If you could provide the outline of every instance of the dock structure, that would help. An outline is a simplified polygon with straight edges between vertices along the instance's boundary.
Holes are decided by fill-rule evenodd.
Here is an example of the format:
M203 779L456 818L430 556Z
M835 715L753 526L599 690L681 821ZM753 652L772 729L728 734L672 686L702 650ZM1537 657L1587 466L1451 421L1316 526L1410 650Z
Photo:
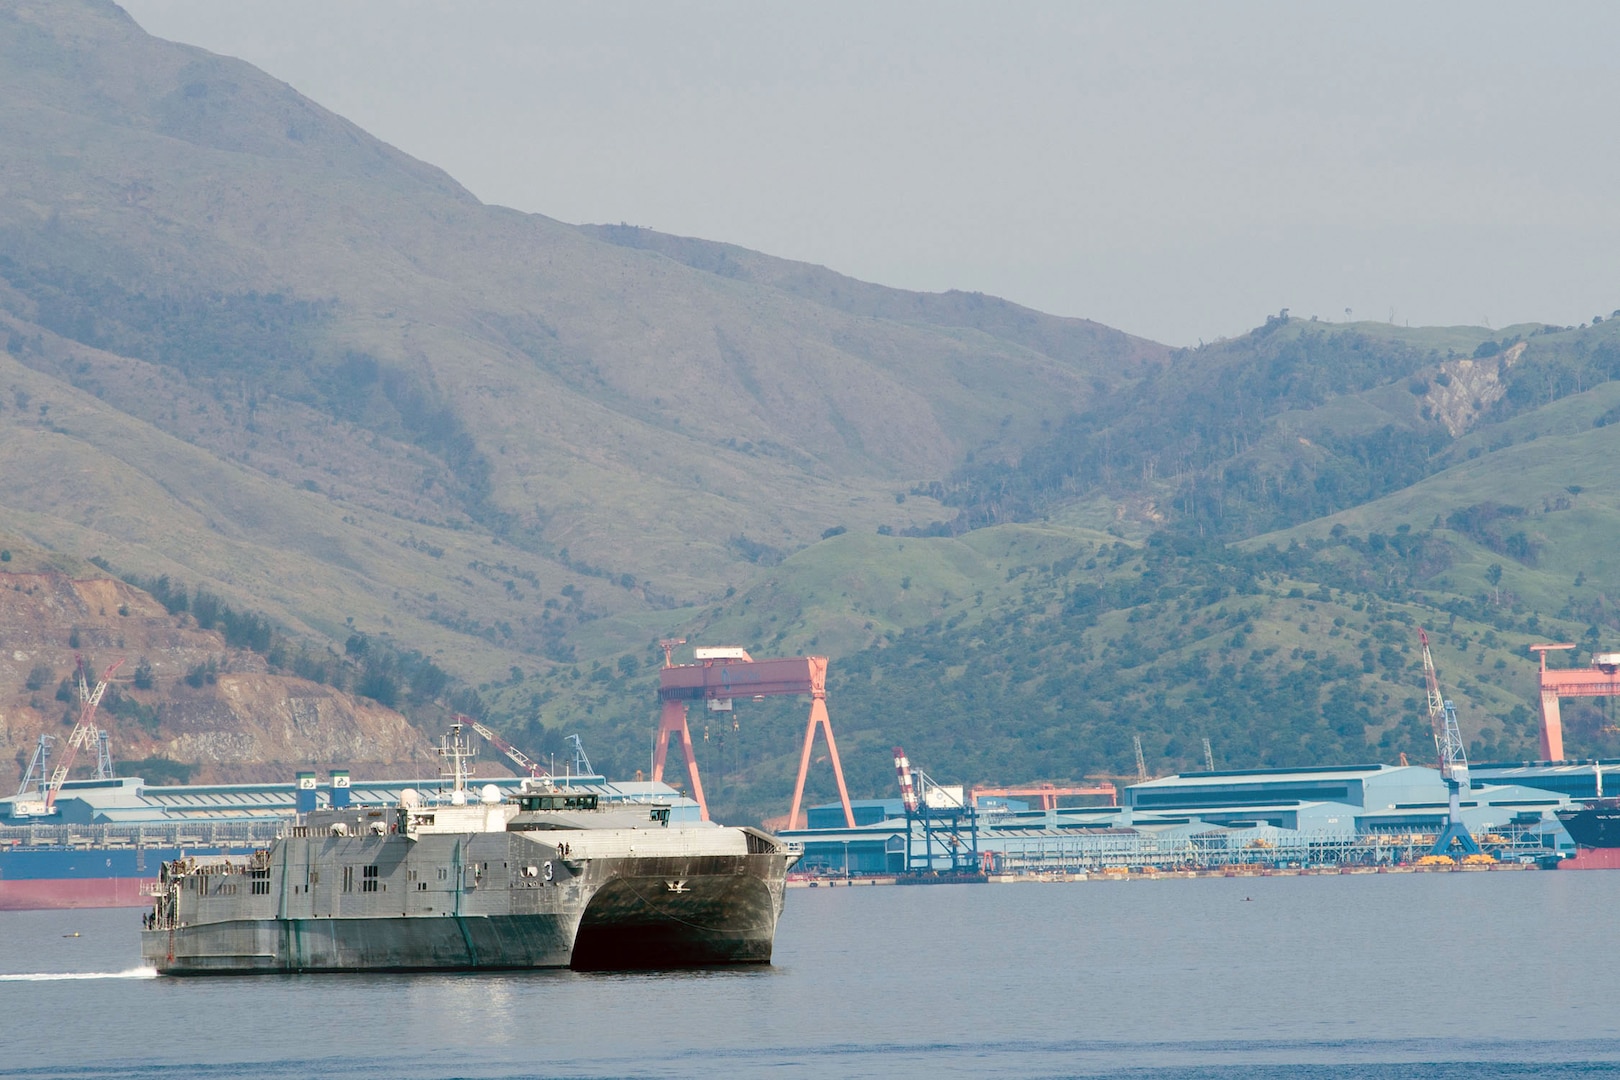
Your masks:
M1290 770L1204 771L1160 778L1124 788L1119 806L1033 807L1009 798L977 809L974 846L986 870L1008 874L1097 873L1111 870L1317 867L1398 865L1421 861L1445 826L1450 812L1447 786L1438 770L1419 766L1354 765ZM836 875L946 873L958 869L960 857L925 831L925 824L898 799L854 801L855 827L845 826L841 804L809 808L807 827L780 834L805 847L800 869ZM1517 862L1549 861L1574 847L1552 812L1573 802L1572 795L1556 786L1594 785L1592 769L1484 765L1460 811L1469 829L1492 859Z

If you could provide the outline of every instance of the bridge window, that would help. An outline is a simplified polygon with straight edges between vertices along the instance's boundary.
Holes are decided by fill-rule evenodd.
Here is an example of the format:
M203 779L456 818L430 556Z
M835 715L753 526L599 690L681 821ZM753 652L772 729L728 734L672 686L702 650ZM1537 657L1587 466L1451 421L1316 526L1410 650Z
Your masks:
M519 797L519 806L522 811L571 810L594 810L598 808L598 794L581 794L555 795L533 795Z

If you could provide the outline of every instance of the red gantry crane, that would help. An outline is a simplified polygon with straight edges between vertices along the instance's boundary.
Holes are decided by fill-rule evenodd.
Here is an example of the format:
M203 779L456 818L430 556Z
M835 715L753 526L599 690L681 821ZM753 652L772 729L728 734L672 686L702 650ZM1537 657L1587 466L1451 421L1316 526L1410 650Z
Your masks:
M1548 669L1545 655L1551 651L1562 651L1577 648L1574 642L1529 645L1530 651L1537 653L1540 661L1539 682L1541 714L1540 749L1542 759L1548 761L1564 761L1564 752L1559 697L1620 697L1620 653L1594 653L1590 667L1570 669Z
M740 647L696 647L693 664L674 664L673 649L684 641L672 639L663 642L667 663L660 671L660 718L654 745L652 780L661 782L670 741L678 738L695 799L705 820L709 817L687 720L688 704L697 700L718 711L730 710L733 697L752 697L809 695L811 704L789 819L789 828L799 827L804 787L818 727L824 736L848 827L856 824L826 706L827 658L814 656L756 660Z

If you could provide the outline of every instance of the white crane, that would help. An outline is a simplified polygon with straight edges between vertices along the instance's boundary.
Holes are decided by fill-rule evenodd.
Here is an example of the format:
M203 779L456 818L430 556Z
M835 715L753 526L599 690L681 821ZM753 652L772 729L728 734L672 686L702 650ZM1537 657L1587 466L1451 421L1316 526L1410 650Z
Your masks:
M100 745L99 733L94 723L95 712L115 672L124 661L120 659L111 665L103 674L93 691L89 689L81 664L79 678L83 701L80 715L68 739L67 746L60 762L53 771L45 793L45 813L52 813L57 796L71 769L77 752L82 748L93 743Z
M452 718L454 722L467 725L488 741L530 776L536 778L547 775L545 769L485 725L469 717L458 714Z

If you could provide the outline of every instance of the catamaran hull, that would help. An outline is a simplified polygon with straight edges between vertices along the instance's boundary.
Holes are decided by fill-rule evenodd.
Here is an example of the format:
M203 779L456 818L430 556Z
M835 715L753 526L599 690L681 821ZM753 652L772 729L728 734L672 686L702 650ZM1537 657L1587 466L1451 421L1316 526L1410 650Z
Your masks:
M347 971L469 970L567 967L570 953L567 930L556 916L451 916L436 919L407 917L347 919L241 920L142 933L143 956L163 974L180 975Z
M552 906L554 911L470 914L447 911L406 914L210 920L142 931L143 958L162 974L185 975L347 971L495 970L572 967L577 970L624 970L769 963L789 858L774 854L598 860L578 866L574 880L548 888L507 890L507 906ZM478 899L488 906L495 898L487 888Z

